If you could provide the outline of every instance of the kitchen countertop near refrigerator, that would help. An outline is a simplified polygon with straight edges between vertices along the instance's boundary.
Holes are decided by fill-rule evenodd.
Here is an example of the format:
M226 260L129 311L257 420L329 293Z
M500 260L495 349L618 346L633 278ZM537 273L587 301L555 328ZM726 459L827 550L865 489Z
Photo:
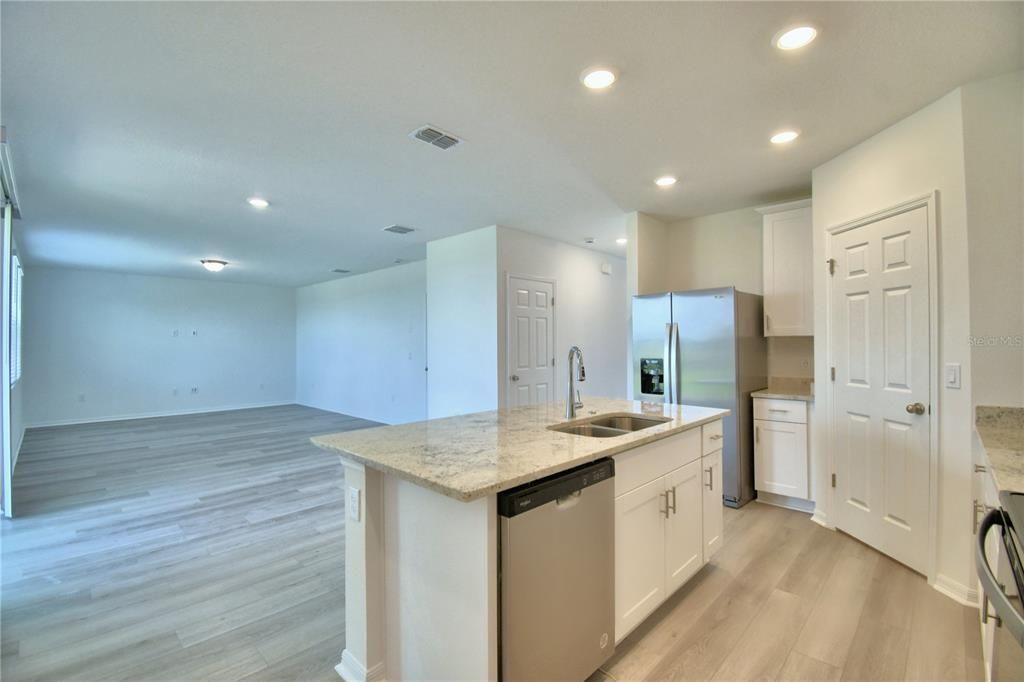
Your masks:
M1024 492L1024 408L984 406L977 406L976 411L976 429L986 454L989 471L1000 491Z
M752 398L770 398L775 399L798 400L809 402L813 402L814 398L813 385L813 379L809 378L779 377L770 377L766 388L751 393Z

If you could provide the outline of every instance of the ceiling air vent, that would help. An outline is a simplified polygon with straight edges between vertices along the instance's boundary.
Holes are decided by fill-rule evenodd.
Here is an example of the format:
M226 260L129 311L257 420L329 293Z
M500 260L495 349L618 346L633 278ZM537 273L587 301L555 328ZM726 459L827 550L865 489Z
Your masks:
M420 128L412 132L410 136L444 150L450 149L463 141L452 134L451 134L432 126L428 125Z
M383 228L383 231L389 232L401 235L407 234L413 232L414 228L394 224Z

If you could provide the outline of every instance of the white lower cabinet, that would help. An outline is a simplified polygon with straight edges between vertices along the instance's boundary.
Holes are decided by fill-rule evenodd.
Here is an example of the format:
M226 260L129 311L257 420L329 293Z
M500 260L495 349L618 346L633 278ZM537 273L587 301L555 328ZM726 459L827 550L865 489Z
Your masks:
M615 502L615 535L616 633L630 631L646 618L665 598L665 561L666 553L662 510L664 506L664 480L659 478L617 498Z
M722 450L717 451L702 457L701 465L702 469L702 484L705 488L702 492L703 559L705 563L722 547L724 524L722 492Z
M620 641L674 592L697 573L722 543L723 511L721 493L721 451L702 456L701 428L697 428L616 456L615 541L615 608L616 642Z
M665 519L665 583L669 594L681 586L703 566L702 516L703 510L701 472L701 461L694 461L678 469L664 477L668 513Z
M807 416L808 406L804 401L754 398L754 468L755 488L759 493L763 492L805 500L810 499Z

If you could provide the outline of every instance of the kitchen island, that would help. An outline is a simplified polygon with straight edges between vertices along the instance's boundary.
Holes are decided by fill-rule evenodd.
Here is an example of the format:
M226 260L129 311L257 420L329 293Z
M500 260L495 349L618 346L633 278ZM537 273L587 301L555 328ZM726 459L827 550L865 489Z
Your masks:
M316 437L313 444L340 455L346 472L346 647L337 671L348 682L367 680L434 679L498 679L498 493L608 456L616 459L616 642L699 569L721 542L721 420L727 410L634 401L589 398L575 420L565 418L565 403L552 403ZM549 427L571 426L598 415L641 415L661 422L644 429L602 438L564 433ZM675 508L675 487L683 489L683 509L696 494L695 507L676 521L691 544L686 548L672 546L671 531L650 532L652 523L661 521L658 498L672 488ZM641 543L660 542L660 566L650 567L651 550ZM619 552L618 537L631 540L628 556ZM706 515L711 530L699 527Z

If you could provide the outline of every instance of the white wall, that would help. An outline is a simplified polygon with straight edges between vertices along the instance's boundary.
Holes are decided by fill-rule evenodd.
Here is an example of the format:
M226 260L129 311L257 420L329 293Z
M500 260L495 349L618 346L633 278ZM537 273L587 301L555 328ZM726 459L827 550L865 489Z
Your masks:
M555 331L555 400L564 400L567 378L567 352L575 344L583 351L587 377L579 386L582 395L626 398L627 393L626 356L630 331L625 259L508 228L498 228L498 254L500 285L498 301L498 327L499 403L505 405L507 396L507 275L530 275L556 280ZM602 263L611 264L612 275L601 274Z
M969 250L970 280L972 391L975 405L1024 406L1024 278L1024 218L1021 201L1022 167L1024 136L1022 126L1022 71L963 86L964 150L968 224L970 228Z
M293 289L70 269L32 268L25 294L25 421L31 426L213 410L293 402L295 395L295 294Z
M497 362L498 290L497 226L493 226L427 243L426 287L427 298L428 416L434 418L496 409L499 367Z
M763 294L762 215L750 207L711 215L696 217L674 223L668 229L667 252L670 264L668 271L668 288L675 290L703 289L732 286L741 291L757 294Z
M820 397L828 383L826 334L827 314L825 257L825 232L829 227L864 216L934 190L940 192L938 211L940 287L941 293L940 363L961 363L963 388L959 390L937 389L940 404L939 507L939 540L937 568L940 580L965 591L973 586L971 544L971 444L972 422L971 393L970 304L961 91L956 91L813 170L815 318L816 337L823 340L815 346L815 377L820 399L815 401L814 466L814 493L821 514L832 512L822 501L827 500L828 403Z
M296 400L301 404L391 424L421 420L426 417L426 262L420 261L369 273L300 288L296 292Z

